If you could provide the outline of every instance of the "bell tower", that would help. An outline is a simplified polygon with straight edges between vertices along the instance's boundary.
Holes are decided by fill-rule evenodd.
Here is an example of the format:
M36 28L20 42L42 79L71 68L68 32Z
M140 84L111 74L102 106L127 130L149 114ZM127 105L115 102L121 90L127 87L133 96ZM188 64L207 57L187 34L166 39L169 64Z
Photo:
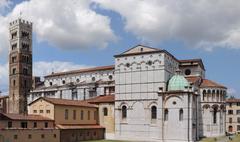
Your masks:
M32 23L22 19L20 18L12 22L10 22L9 29L10 44L9 55L9 113L17 113L21 114L23 113L27 113L27 96L29 93L32 87Z

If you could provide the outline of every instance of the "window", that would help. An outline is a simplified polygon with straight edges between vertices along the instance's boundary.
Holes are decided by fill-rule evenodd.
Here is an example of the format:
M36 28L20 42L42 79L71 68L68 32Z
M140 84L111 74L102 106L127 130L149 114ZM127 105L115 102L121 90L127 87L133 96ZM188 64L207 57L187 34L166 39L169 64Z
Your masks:
M56 134L52 135L55 137L53 138L56 138Z
M21 122L21 128L27 128L27 122Z
M17 32L13 32L15 33L12 33L12 39L16 38L17 36Z
M168 109L165 109L164 112L164 121L168 121Z
M29 48L29 44L23 43L22 44L22 48L23 50L27 50L28 52Z
M48 128L48 122L45 122L45 128Z
M84 112L85 111L81 110L81 120L83 120L84 116Z
M34 122L33 127L36 128L37 128L37 122Z
M240 131L240 125L237 125L237 131Z
M8 128L12 128L12 122L10 120L8 123Z
M30 133L28 136L28 139L31 139L32 137L32 135Z
M27 82L28 81L24 80L24 87L27 87Z
M63 79L62 84L65 84L65 80L64 81Z
M113 78L113 76L111 75L109 75L109 79L112 80Z
M52 86L52 82L48 83L51 85L49 86Z
M232 103L229 103L229 107L232 107Z
M26 68L23 69L23 74L26 75L28 74L28 69Z
M12 50L15 50L17 47L17 43L12 45Z
M43 110L40 110L40 113L43 113Z
M12 74L16 74L16 68L13 68L12 70Z
M92 77L92 81L95 81L96 80L95 77Z
M50 113L50 110L46 110L46 113Z
M65 112L65 120L68 120L68 109L66 109Z
M90 120L90 111L88 111L88 120Z
M103 110L104 116L107 116L108 114L108 109L105 107Z
M33 110L33 113L37 113L37 110Z
M76 110L73 110L73 120L76 120Z
M42 133L41 138L44 138L46 136L43 134Z
M228 114L231 115L233 114L233 110L228 110Z
M190 75L191 74L191 70L190 69L186 69L185 71L185 75Z
M238 123L240 123L240 117L238 117L237 120Z
M18 139L18 135L14 135L14 139Z
M152 106L151 109L151 119L156 119L157 117L157 110L156 106Z
M229 118L229 123L232 123L232 118Z
M122 119L126 119L127 117L127 107L126 106L122 106Z
M12 58L12 63L15 63L17 58L18 57L14 56Z
M97 120L97 115L98 117L97 111L94 111L94 120Z
M16 80L14 78L13 82L13 86L17 85L16 84Z
M213 123L216 124L217 122L217 108L214 108L213 115Z
M179 121L183 121L183 109L180 109L179 112Z
M240 110L236 110L236 114L239 115L240 115Z

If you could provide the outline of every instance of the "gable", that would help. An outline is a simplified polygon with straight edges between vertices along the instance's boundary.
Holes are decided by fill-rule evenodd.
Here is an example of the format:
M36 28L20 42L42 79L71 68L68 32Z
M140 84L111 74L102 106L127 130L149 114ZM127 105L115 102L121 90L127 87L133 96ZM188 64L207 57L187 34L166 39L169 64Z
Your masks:
M120 54L121 55L135 54L147 52L159 51L159 49L145 46L141 45L138 45Z

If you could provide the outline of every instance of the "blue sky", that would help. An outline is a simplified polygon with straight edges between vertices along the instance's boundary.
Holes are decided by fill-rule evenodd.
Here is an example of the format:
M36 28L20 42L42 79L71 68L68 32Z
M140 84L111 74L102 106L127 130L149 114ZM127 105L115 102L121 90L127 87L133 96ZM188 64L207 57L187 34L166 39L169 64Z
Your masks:
M0 24L7 26L0 31L0 53L1 57L0 62L0 74L0 90L7 91L7 73L3 71L6 67L7 61L7 37L5 33L8 27L6 23L18 17L21 10L22 17L33 22L34 26L33 49L34 73L38 75L45 75L51 71L59 71L91 66L109 65L114 64L114 60L113 55L118 54L138 44L142 44L158 48L165 49L179 59L202 58L205 65L207 78L223 84L229 88L229 94L240 97L240 78L238 74L240 71L240 20L237 20L240 7L238 1L219 1L219 3L213 3L203 0L202 3L193 3L186 1L175 4L173 0L168 2L155 0L143 1L134 0L132 1L124 0L117 4L112 1L106 0L88 0L81 2L73 0L68 2L64 0L53 5L45 0L40 1L34 0L27 1L17 0L12 1L0 0ZM70 14L77 14L82 15L79 17L71 17ZM70 37L69 40L64 40L69 33ZM200 8L196 10L196 5ZM94 36L99 34L99 38ZM46 63L44 67L41 63ZM86 25L84 19L88 22ZM63 35L61 31L65 31ZM45 24L40 22L42 20Z

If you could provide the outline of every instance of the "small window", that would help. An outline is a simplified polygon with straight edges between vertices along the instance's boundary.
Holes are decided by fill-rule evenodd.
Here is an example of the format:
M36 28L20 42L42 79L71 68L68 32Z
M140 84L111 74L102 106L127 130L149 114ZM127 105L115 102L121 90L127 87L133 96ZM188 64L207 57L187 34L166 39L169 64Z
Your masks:
M45 128L48 128L48 122L45 122Z
M57 137L55 133L54 135L53 135L55 139Z
M90 111L88 111L88 120L90 120Z
M81 120L83 120L84 116L84 112L85 111L81 110Z
M232 123L232 118L229 118L229 123Z
M168 109L165 109L164 112L164 121L168 121Z
M52 82L48 83L51 85L49 86L52 86Z
M78 79L76 79L76 82L80 82L80 80Z
M122 119L126 119L127 117L127 107L126 106L122 106Z
M104 115L105 116L109 115L108 114L108 109L106 107L103 109Z
M180 109L179 112L179 121L183 121L183 109Z
M157 110L156 106L152 106L151 109L151 119L157 119Z
M109 75L109 79L112 80L113 78L113 76L111 75Z
M65 112L65 120L68 120L68 109L66 109Z
M43 110L40 110L40 113L43 113Z
M126 67L130 67L130 63L126 63Z
M231 115L233 114L233 110L228 110L228 114Z
M191 74L191 70L190 69L186 69L185 71L185 75L190 75Z
M73 120L76 120L76 110L73 110Z
M37 110L34 110L33 113L37 113Z
M152 65L152 61L148 61L147 63L150 67Z
M46 110L46 113L50 113L50 110Z
M63 79L62 84L65 84L65 80L64 81Z
M28 136L28 139L32 139L32 135L30 133Z
M18 139L18 135L14 135L14 139Z
M21 128L27 128L27 122L21 122Z
M45 135L43 134L41 134L41 138L45 138Z
M33 127L36 128L37 128L37 122L34 122Z
M12 74L16 74L16 68L13 68L12 70Z
M95 77L92 77L92 81L95 81Z
M10 120L8 123L8 128L12 128L12 122Z

